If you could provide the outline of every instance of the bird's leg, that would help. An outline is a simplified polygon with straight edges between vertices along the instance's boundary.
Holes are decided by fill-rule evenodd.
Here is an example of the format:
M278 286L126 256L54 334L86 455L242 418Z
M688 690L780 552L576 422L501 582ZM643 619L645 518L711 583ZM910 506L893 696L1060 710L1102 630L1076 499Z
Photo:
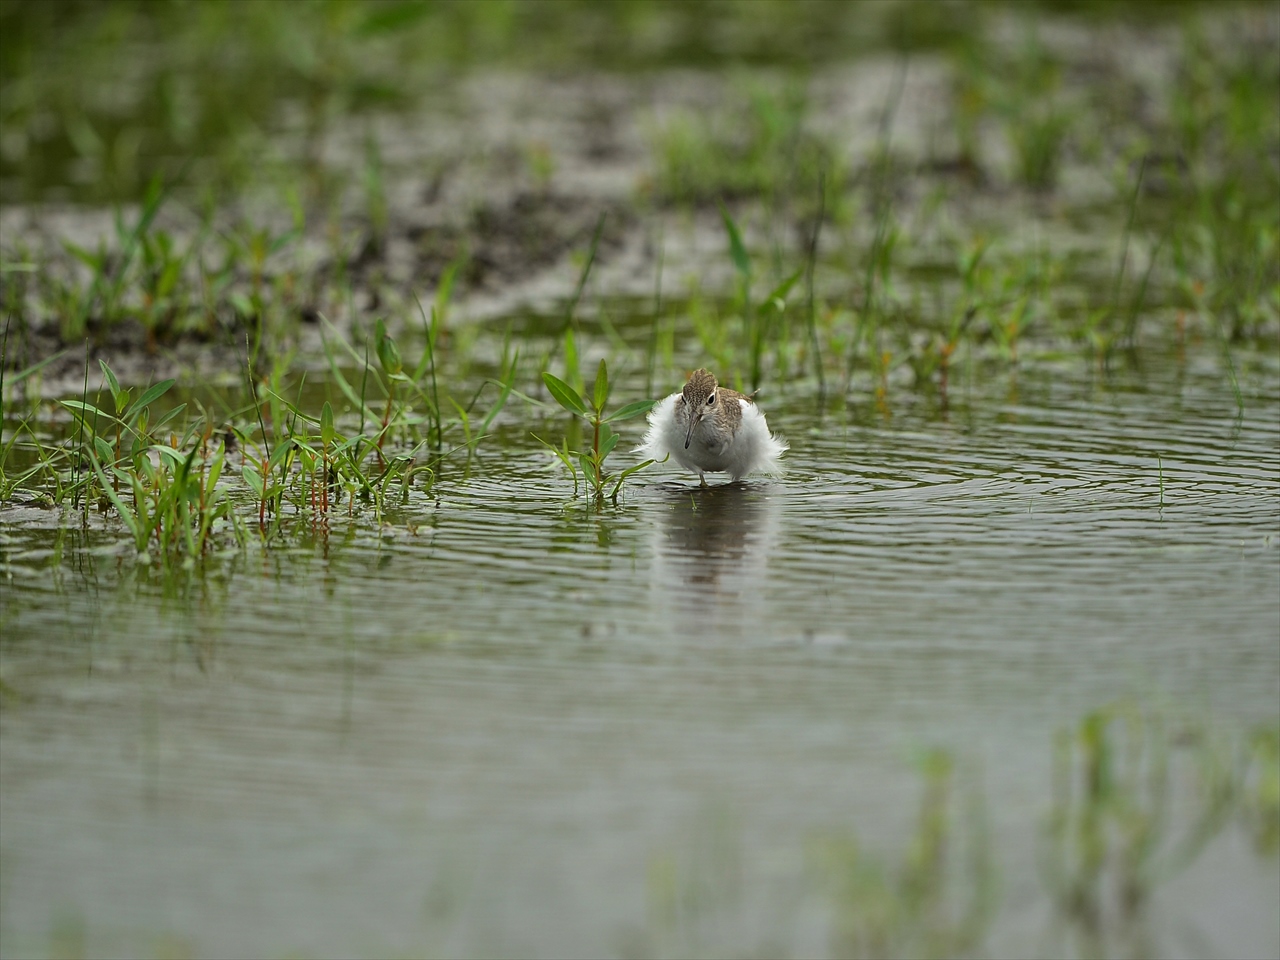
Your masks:
M703 471L700 470L699 473L700 479L700 483L703 488L708 487Z

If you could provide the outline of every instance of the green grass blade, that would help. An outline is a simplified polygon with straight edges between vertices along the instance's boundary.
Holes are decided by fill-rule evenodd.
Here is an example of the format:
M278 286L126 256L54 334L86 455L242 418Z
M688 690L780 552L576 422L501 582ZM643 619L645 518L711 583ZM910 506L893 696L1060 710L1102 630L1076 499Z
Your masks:
M129 508L115 491L106 476L96 455L91 450L90 455L91 465L105 494L112 503L135 539L135 543L139 543L139 538L142 532L137 515ZM145 540L143 540L139 550L145 545Z
M6 375L3 380L3 384L11 386L24 380L38 372L46 366L70 352L71 348L65 348L14 374Z
M653 459L648 459L640 463L625 469L619 475L611 493L611 498L616 498L623 484L627 478L657 462Z
M761 305L761 309L772 304L780 313L785 307L785 299L791 290L804 274L806 268L802 266L784 280L772 291L766 297Z
M744 278L749 278L751 274L751 260L744 244L738 227L725 206L720 203L720 211L728 234L730 246L730 257L735 267Z

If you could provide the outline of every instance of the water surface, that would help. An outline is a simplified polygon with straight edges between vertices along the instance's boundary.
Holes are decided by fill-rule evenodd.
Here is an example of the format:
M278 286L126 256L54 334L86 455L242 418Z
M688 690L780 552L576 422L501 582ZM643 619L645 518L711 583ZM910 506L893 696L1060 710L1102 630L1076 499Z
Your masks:
M958 378L948 398L904 391L847 405L778 389L761 404L792 445L786 478L702 489L676 472L649 472L601 510L579 496L527 434L560 429L560 420L513 405L469 473L413 492L383 527L336 512L327 530L299 524L271 549L230 550L175 578L134 566L114 525L56 531L50 511L9 506L3 522L0 753L0 949L7 957L77 948L96 954L321 955L380 954L571 956L664 953L827 955L838 920L813 865L822 837L850 834L883 863L899 863L916 827L923 750L945 748L984 798L1001 902L982 952L1011 956L1060 951L1040 868L1054 734L1115 701L1229 732L1275 721L1280 693L1280 399L1273 361L1262 356L1242 378L1243 411L1215 360L1109 373L1076 362ZM1275 867L1232 825L1183 873L1157 890L1146 921L1153 953L1274 955L1280 947Z

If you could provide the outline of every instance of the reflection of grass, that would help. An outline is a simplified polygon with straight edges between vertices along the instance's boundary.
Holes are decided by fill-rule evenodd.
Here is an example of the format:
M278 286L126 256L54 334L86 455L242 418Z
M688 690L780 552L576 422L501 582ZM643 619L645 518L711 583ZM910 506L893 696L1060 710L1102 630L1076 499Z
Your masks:
M1259 727L1252 733L1242 770L1242 822L1252 837L1256 849L1262 854L1274 856L1280 851L1280 730Z
M943 957L981 955L1001 900L987 807L974 783L967 785L951 754L937 749L923 756L921 799L914 825L899 856L874 855L852 830L827 832L812 839L806 859L812 867L788 894L771 894L771 909L781 912L772 925L746 921L758 917L755 865L727 816L698 820L691 841L657 855L648 867L649 924L627 937L627 953L636 955L781 954L788 950L785 932L797 924L787 913L818 893L824 905L832 957ZM1117 706L1092 713L1058 738L1050 815L1044 835L1044 895L1056 911L1050 934L1068 936L1050 950L1097 957L1160 953L1170 945L1147 928L1148 907L1157 889L1176 873L1189 867L1235 818L1245 827L1259 856L1274 857L1280 829L1280 730L1264 727L1234 738L1211 733L1206 723L1191 721L1172 731L1157 716L1140 713L1136 706ZM1020 910L1027 904L1025 891L1019 891Z
M1043 831L1043 888L1000 889L996 852L1021 840L992 831L990 824L1008 821L984 799L973 772L946 750L928 750L919 763L919 803L897 853L873 852L863 829L839 828L812 835L797 856L786 855L765 837L746 838L734 810L719 805L705 809L643 864L644 923L621 930L617 951L623 956L785 956L823 954L821 942L808 938L816 929L826 932L826 955L837 957L955 957L987 955L991 927L1003 905L1023 913L1047 902L1057 913L1041 950L1048 956L1128 957L1179 954L1178 927L1148 925L1149 908L1160 886L1179 871L1189 868L1238 816L1260 857L1275 858L1280 830L1280 730L1273 726L1216 734L1204 717L1177 723L1130 702L1093 711L1057 736L1049 815ZM92 933L77 913L57 914L49 936L50 956L81 956L91 951ZM446 873L429 888L427 908L432 921L443 926L454 920L468 888L464 880ZM152 941L160 952L199 952L184 938L172 934ZM1201 939L1194 948L1213 948Z
M936 750L926 757L922 769L924 785L917 826L900 864L893 868L864 852L852 836L829 838L816 851L827 875L832 907L832 953L843 957L953 956L969 954L979 949L994 905L994 879L983 808L974 795L967 800L967 810L957 812L952 757Z
M1053 805L1048 826L1045 871L1048 890L1078 952L1099 956L1148 948L1145 912L1157 888L1190 865L1235 816L1253 833L1259 855L1274 855L1280 785L1275 753L1277 731L1261 728L1247 739L1242 757L1234 746L1197 724L1172 736L1159 718L1140 713L1137 709L1114 707L1090 713L1073 732L1063 732L1057 745Z

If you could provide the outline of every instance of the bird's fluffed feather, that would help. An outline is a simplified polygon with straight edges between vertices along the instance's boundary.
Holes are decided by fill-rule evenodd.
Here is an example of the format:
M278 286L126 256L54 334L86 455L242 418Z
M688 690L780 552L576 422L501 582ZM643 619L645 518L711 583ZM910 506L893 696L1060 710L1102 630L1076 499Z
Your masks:
M723 390L724 402L737 402L740 416L729 417L734 429L717 429L714 420L707 418L696 424L690 438L687 417L682 421L679 415L684 393L673 393L662 400L648 413L649 430L637 450L647 458L660 460L668 456L678 465L697 472L727 472L734 481L754 472L775 474L782 473L781 455L789 448L785 440L770 433L764 415L753 402L731 391ZM692 440L686 448L686 438Z

